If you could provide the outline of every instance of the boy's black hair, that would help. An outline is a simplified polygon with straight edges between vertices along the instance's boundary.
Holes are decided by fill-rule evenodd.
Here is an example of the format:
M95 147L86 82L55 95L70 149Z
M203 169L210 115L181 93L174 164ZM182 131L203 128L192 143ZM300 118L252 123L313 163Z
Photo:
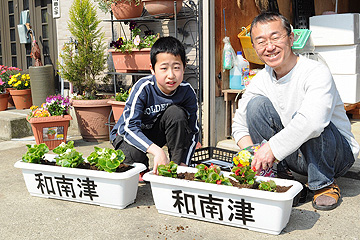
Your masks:
M169 37L161 37L156 41L152 47L150 52L150 56L151 62L153 69L155 69L155 65L157 61L157 54L162 53L169 53L175 56L180 56L184 67L185 69L186 62L186 58L185 49L182 43L177 39L171 36L167 36Z
M251 24L250 30L250 34L251 40L252 42L252 30L254 26L258 23L264 23L279 20L281 20L283 26L287 33L287 35L290 35L292 31L292 28L290 23L284 16L277 12L262 12L256 17L254 19Z

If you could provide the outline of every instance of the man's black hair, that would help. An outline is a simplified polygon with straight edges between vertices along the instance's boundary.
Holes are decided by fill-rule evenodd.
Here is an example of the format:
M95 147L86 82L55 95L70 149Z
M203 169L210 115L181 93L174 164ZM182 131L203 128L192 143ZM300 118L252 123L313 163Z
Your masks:
M264 23L278 20L280 19L285 30L286 30L288 36L289 35L290 35L292 31L292 28L290 23L284 16L279 13L275 12L262 12L256 17L254 19L251 24L250 30L250 34L251 40L252 42L252 37L251 35L253 27L258 23Z
M170 36L166 37L160 37L154 44L151 49L150 53L151 63L154 70L157 60L156 58L159 53L167 53L171 54L175 56L180 56L184 67L185 69L186 62L186 58L185 49L183 45L179 40L174 37Z

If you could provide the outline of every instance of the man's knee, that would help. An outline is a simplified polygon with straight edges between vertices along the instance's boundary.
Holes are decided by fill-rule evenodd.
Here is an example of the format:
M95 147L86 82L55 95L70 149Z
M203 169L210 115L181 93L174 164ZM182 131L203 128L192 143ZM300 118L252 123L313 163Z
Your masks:
M247 118L258 118L259 114L261 114L264 112L264 108L269 104L273 105L272 104L268 97L262 96L258 96L250 100L247 106Z

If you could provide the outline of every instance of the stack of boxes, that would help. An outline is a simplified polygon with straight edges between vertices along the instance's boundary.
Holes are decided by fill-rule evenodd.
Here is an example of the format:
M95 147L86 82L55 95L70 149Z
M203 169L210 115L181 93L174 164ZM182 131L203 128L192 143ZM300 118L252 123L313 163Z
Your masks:
M310 17L310 30L312 31L311 36L315 48L315 52L319 54L326 62L333 76L337 88L344 103L355 103L360 102L360 21L359 13L349 13L343 14L322 15Z

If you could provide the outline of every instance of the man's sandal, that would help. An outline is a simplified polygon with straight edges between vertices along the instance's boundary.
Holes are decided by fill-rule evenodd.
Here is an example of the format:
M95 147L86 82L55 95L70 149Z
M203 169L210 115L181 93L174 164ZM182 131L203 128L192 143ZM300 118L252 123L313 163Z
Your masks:
M320 210L331 210L335 208L339 205L339 200L341 196L340 193L340 189L336 183L335 182L330 185L326 187L316 191L313 198L312 205L315 209Z

